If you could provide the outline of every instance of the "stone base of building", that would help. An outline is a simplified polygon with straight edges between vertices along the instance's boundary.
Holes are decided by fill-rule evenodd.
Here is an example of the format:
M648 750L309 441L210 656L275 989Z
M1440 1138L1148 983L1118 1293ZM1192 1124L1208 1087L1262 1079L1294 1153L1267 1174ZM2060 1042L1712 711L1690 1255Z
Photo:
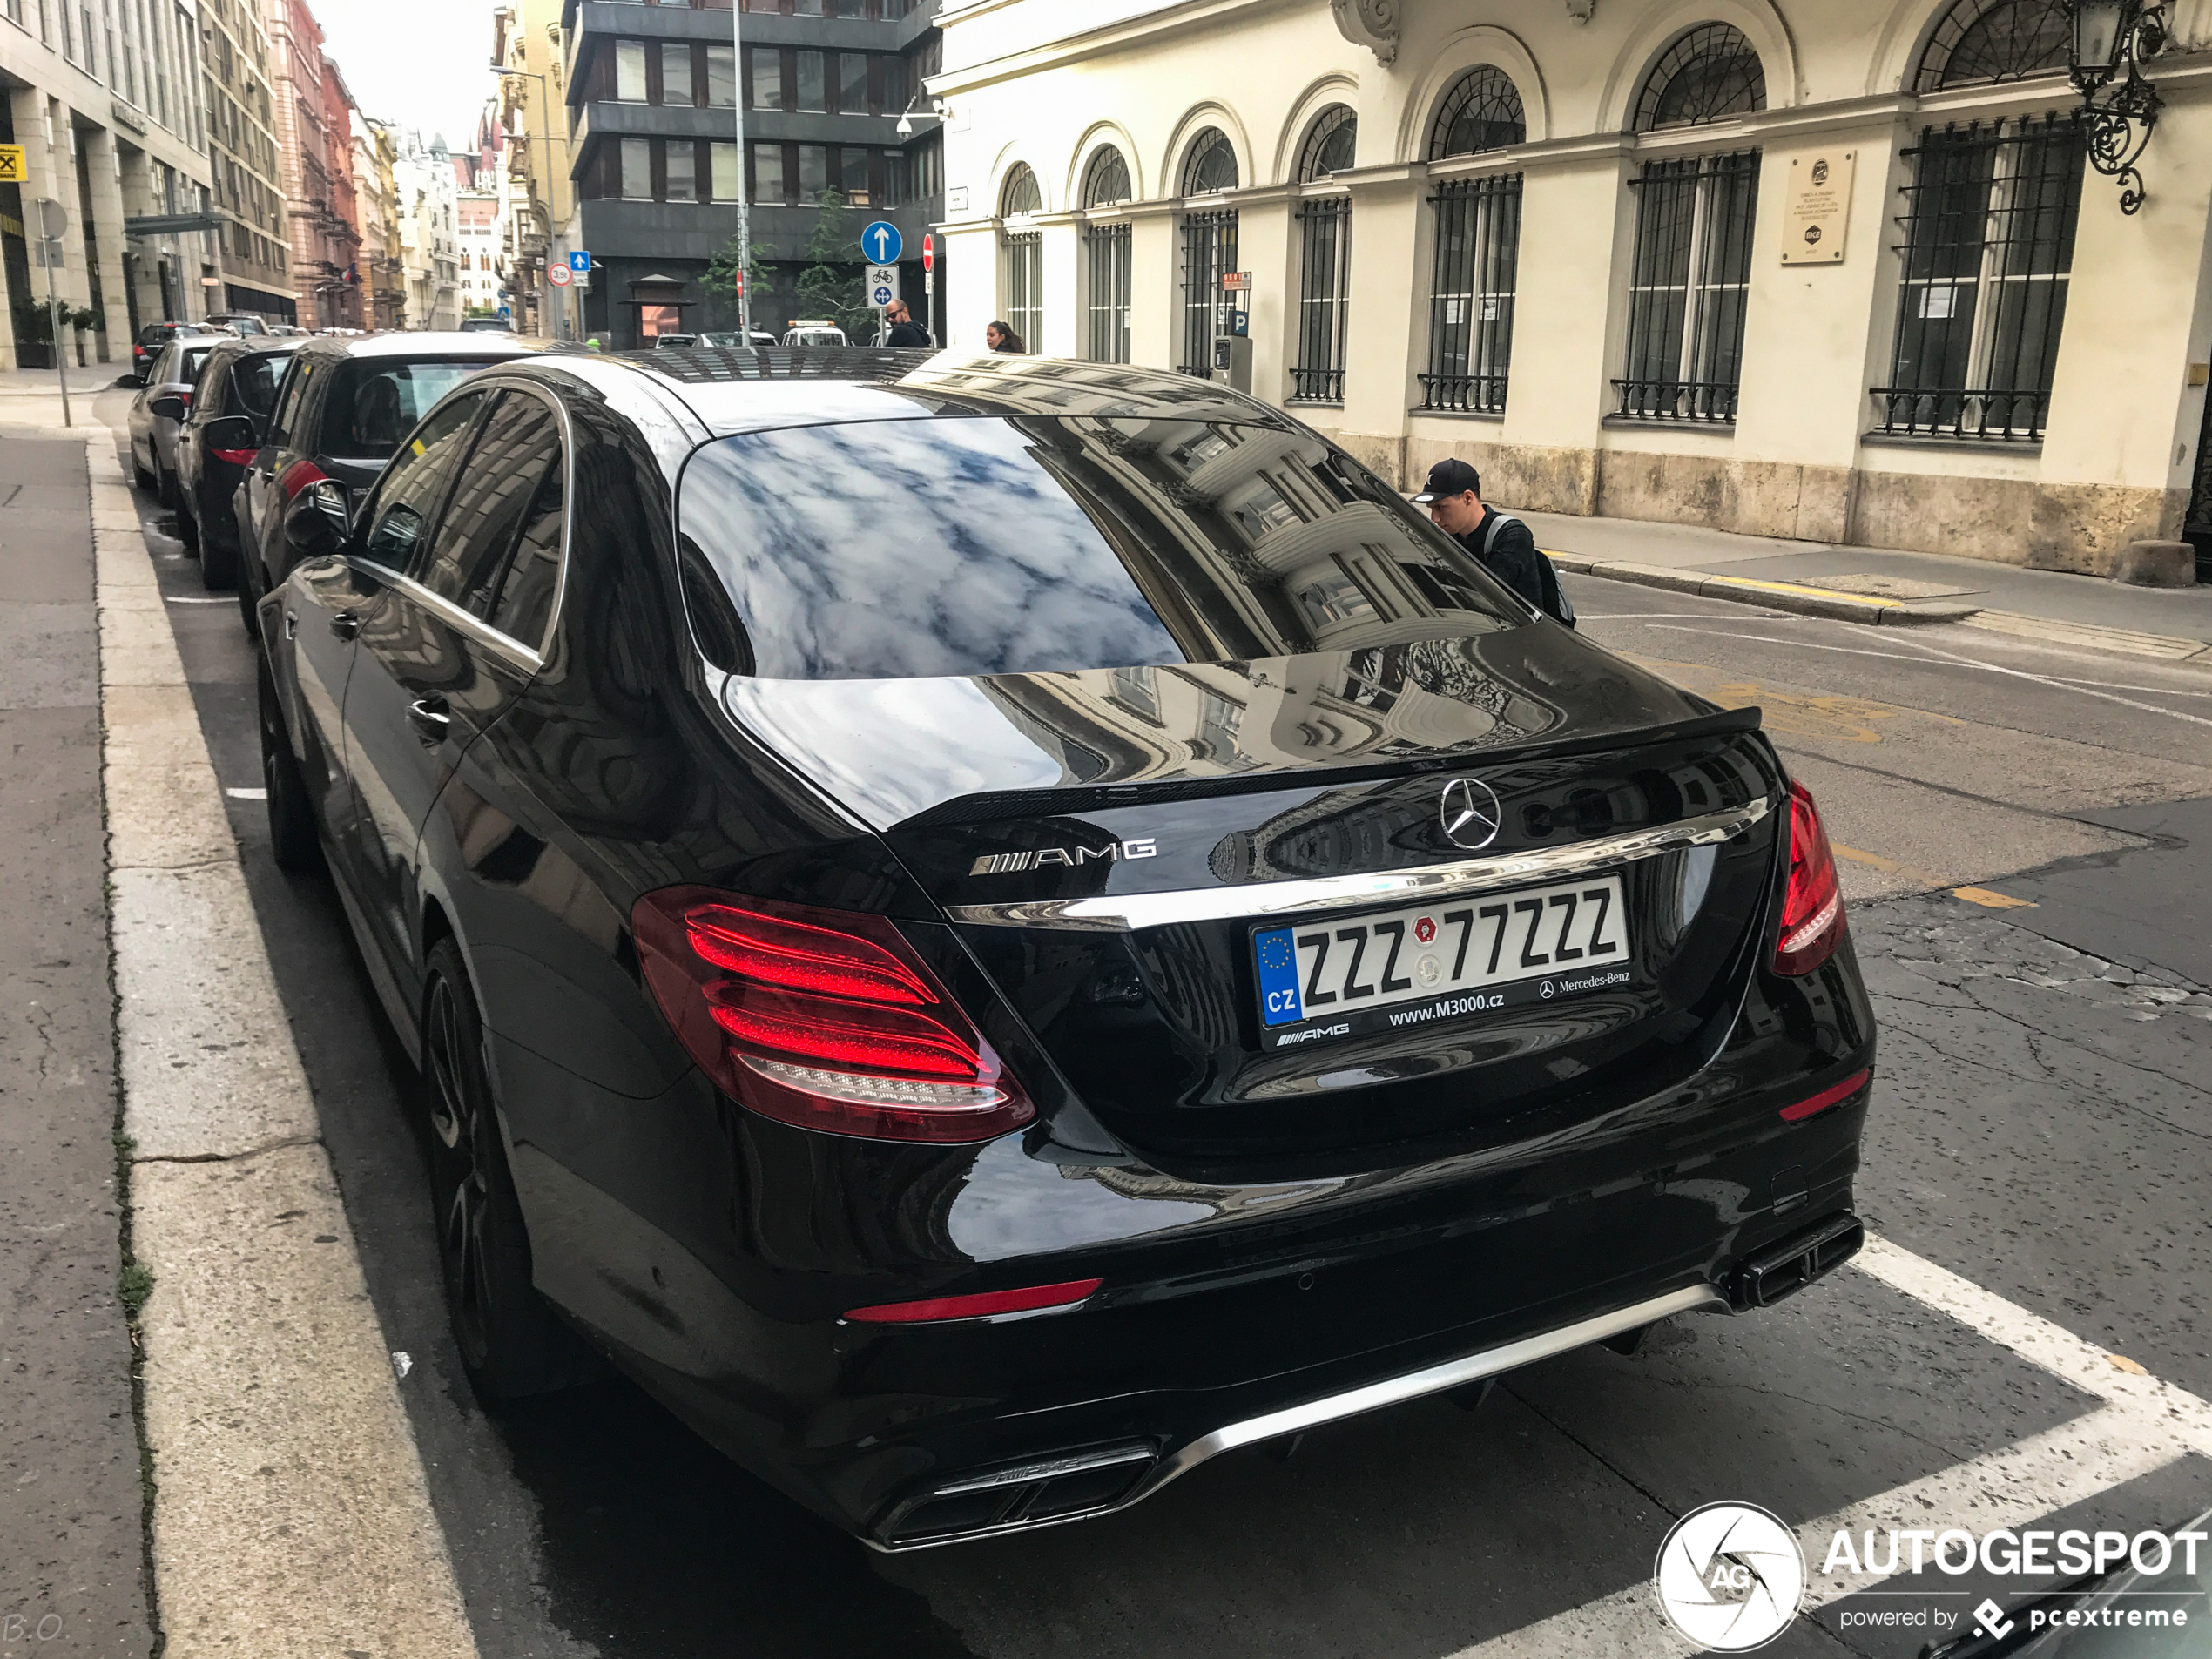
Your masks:
M1938 553L2102 577L2129 543L2178 538L2187 507L2187 491L1876 469L1831 467L1629 449L1539 447L1488 441L1479 426L1461 439L1330 431L1332 436L1380 475L1413 489L1436 462L1453 455L1473 463L1484 476L1486 498L1526 510L1676 523L1764 537Z

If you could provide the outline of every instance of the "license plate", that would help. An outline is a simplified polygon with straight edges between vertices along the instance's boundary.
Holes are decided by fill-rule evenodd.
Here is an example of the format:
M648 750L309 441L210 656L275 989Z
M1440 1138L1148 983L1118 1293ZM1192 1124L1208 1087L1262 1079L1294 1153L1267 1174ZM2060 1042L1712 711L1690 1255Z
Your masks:
M1612 874L1339 920L1324 919L1254 932L1264 1045L1271 1049L1372 1030L1406 1029L1511 1006L1628 985L1633 975L1622 876Z

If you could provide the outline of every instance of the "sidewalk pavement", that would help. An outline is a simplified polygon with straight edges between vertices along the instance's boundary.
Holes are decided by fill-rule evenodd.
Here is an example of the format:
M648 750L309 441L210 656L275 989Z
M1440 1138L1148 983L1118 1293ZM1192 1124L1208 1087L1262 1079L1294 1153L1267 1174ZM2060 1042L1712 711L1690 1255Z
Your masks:
M2212 586L2172 589L2136 588L2102 578L2039 570L1976 559L1757 537L1676 524L1517 511L1541 547L1567 569L1660 586L1690 586L1699 576L1722 579L1718 586L1700 583L1692 589L1708 597L1724 597L1867 622L1944 621L2096 649L2212 666ZM1764 591L1749 583L1779 584Z
M83 439L103 429L92 414L93 399L131 373L127 343L122 357L112 362L67 368L71 420L65 426L59 380L53 370L0 370L0 437L19 439L44 437Z

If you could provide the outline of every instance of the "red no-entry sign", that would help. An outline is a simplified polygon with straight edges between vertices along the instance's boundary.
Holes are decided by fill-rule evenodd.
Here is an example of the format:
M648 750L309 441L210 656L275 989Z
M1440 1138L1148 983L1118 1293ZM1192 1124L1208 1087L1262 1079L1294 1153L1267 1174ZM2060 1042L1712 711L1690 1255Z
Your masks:
M925 273L933 273L934 260L934 233L925 233L923 239L922 253L922 261Z

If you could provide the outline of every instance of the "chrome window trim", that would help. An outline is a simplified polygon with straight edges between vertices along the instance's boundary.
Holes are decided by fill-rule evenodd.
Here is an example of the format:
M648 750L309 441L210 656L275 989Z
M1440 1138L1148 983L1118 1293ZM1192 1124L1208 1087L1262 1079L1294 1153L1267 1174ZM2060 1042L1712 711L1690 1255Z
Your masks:
M540 653L491 627L478 617L408 577L371 563L368 567L388 584L473 640L535 672L543 665Z
M1764 819L1773 806L1763 796L1742 806L1657 827L1531 851L1475 858L1401 870L1157 893L946 907L950 920L977 925L1130 932L1176 924L1341 911L1409 900L1441 900L1643 858L1668 850L1728 841Z
M1024 1521L910 1541L889 1542L869 1534L862 1541L881 1554L901 1554L1085 1521L1128 1509L1202 1464L1243 1446L1287 1436L1500 1375L1679 1314L1700 1311L1730 1312L1727 1297L1711 1283L1699 1283L1473 1353L1222 1426L1188 1443L1159 1462L1128 1494L1109 1506L1034 1521ZM1035 1475L1028 1468L948 1484L922 1499L977 1489ZM1120 1449L1100 1455L1102 1463L1135 1456Z

